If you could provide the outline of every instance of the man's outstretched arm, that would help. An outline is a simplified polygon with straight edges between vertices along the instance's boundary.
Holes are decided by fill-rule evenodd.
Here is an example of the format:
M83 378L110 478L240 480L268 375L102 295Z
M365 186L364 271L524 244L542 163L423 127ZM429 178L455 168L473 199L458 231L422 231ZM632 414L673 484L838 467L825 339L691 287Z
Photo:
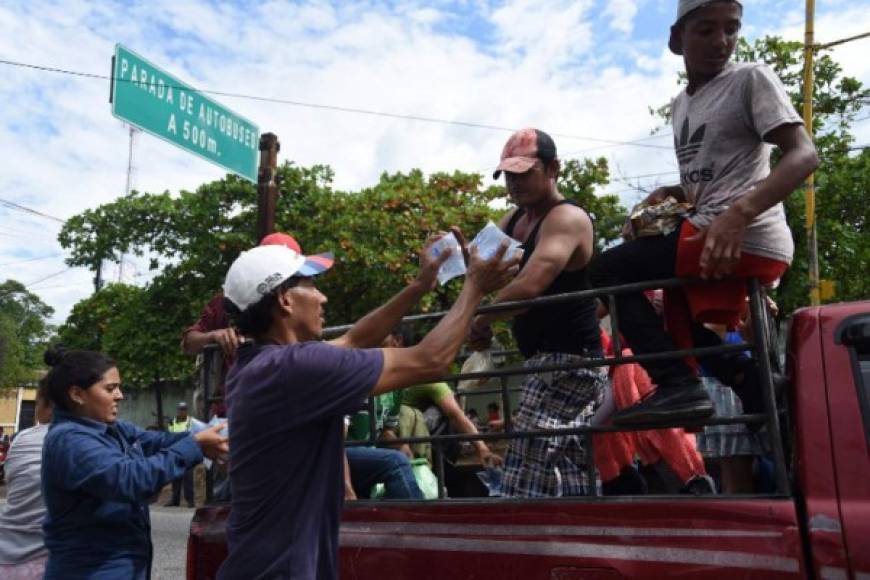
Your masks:
M507 247L506 241L489 261L482 260L472 248L470 258L470 264L462 290L454 305L435 327L417 345L407 348L383 348L384 363L381 374L371 394L378 394L432 380L446 373L467 334L476 309L484 296L503 287L515 276L518 269L519 256L504 260Z
M415 280L394 296L385 304L369 313L354 324L348 332L329 342L337 346L356 348L367 348L380 346L392 330L396 327L411 308L418 303L423 296L434 288L437 280L437 274L440 267L449 256L449 252L442 253L438 258L432 258L429 252L429 247L437 238L432 240L419 252L420 262L420 270Z

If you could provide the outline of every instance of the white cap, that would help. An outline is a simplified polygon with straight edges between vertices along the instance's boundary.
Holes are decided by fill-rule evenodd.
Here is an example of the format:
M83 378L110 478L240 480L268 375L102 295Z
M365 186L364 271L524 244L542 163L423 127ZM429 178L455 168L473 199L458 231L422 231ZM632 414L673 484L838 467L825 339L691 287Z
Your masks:
M692 11L717 1L726 1L724 0L679 0L678 3L677 17L675 22L679 22L682 18ZM742 2L735 0L731 0L738 4L742 6Z
M224 296L242 311L254 304L277 288L282 283L293 276L310 277L323 273L331 267L334 261L331 253L309 256L305 256L287 247L279 245L267 245L257 247L241 253L228 270L223 287Z

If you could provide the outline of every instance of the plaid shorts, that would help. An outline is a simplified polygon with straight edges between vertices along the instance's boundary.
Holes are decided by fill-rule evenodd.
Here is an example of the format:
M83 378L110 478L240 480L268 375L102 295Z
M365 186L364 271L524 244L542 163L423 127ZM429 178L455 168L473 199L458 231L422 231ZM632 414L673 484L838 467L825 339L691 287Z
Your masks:
M581 436L571 435L513 439L507 452L502 483L503 496L528 497L547 497L592 495L596 483L588 481L586 470L587 453ZM512 423L514 431L528 431L544 429L570 428L588 425L592 416L602 401L608 382L606 372L596 368L580 368L571 370L530 374L524 383L516 420ZM531 370L543 366L577 363L586 359L582 355L558 353L538 354L525 362L525 367Z

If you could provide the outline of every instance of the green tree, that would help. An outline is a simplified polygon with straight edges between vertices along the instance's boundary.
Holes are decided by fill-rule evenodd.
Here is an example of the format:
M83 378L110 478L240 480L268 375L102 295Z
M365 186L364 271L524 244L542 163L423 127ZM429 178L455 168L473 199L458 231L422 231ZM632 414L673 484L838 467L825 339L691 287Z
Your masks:
M148 257L156 275L144 289L112 284L76 306L60 334L69 345L103 350L115 356L129 380L148 383L156 379L178 378L190 368L190 362L181 355L178 345L182 329L193 323L205 302L219 289L229 265L242 250L255 246L253 232L256 215L256 190L249 182L230 176L176 196L135 192L69 219L58 239L70 252L69 265L89 267L128 254ZM279 168L280 195L276 209L276 229L295 235L306 253L335 252L337 268L317 281L330 300L326 307L327 324L347 324L384 302L417 274L417 253L428 236L455 225L471 236L502 212L492 208L506 202L504 187L483 187L481 175L458 172L424 175L420 170L382 175L375 185L353 193L333 190L331 168L324 166L301 167L288 163ZM564 194L585 206L599 223L599 243L606 244L617 236L625 212L616 198L596 198L592 188L607 182L607 160L567 161L559 183ZM448 308L460 286L453 282L425 297L419 308L423 312Z
M48 320L55 311L35 294L29 291L20 282L10 279L0 285L0 386L9 386L19 381L31 378L34 372L43 366L42 356L45 348L52 335L53 329Z
M22 345L17 335L17 329L13 320L0 314L0 389L14 386L27 376L27 372L23 360L23 350Z
M180 329L171 323L190 315L191 300L178 300L171 267L167 276L158 277L154 283L145 288L122 284L110 284L75 305L66 321L59 330L60 341L67 347L104 351L113 357L122 371L125 383L145 385L153 381L184 377L189 370L189 363L179 353Z
M622 205L617 195L596 195L594 191L595 187L609 184L609 168L606 158L601 157L597 159L568 160L563 163L558 182L558 189L567 198L575 201L589 213L595 226L597 250L602 250L621 238L621 230L627 216L627 210Z
M71 249L70 265L90 266L125 253L149 257L156 276L145 288L111 285L75 307L60 335L70 345L101 349L117 357L128 379L142 382L179 376L190 368L190 361L182 356L178 345L182 329L194 322L202 306L220 287L228 266L242 250L252 247L257 195L253 186L233 176L178 195L134 193L69 219L59 237L63 247ZM501 194L497 188L483 189L479 176L459 173L424 176L418 171L382 176L378 184L358 192L337 192L331 188L332 171L327 167L300 168L288 163L279 169L281 194L276 211L276 228L294 234L307 252L334 251L338 261L337 270L319 280L330 301L326 311L331 325L351 321L384 301L416 273L416 252L429 234L456 224L468 231L477 231L493 213L488 204ZM451 301L449 286L428 297L421 306L422 310L439 309Z
M850 128L857 115L870 101L870 92L856 79L843 75L842 68L827 51L820 51L814 62L814 139L820 158L820 166L816 173L816 213L820 278L836 281L835 301L844 301L868 298L870 294L870 281L864 271L870 257L870 211L865 199L870 186L870 153L865 148L856 153ZM778 37L764 37L750 43L743 39L739 40L734 59L743 62L766 62L782 81L797 111L803 112L803 46L801 42L786 41ZM788 222L795 240L795 259L775 295L783 312L788 313L809 303L805 196L802 189L793 193L785 202ZM665 106L650 111L669 121L669 107ZM772 157L772 163L776 163L778 156L776 152ZM680 83L685 82L685 74L680 74Z
M816 212L820 277L837 282L837 289L834 299L838 301L861 299L870 296L870 282L863 271L870 255L870 215L866 202L866 193L870 188L870 155L865 151L856 156L849 151L854 139L849 129L857 114L870 101L870 93L858 80L843 75L841 66L826 52L820 52L814 62L814 139L820 158L820 165L816 175ZM750 62L767 62L783 82L797 110L803 111L803 44L768 36L752 43L741 42L737 51L738 60ZM808 303L809 287L805 222L806 210L804 192L800 191L790 196L786 203L787 216L795 241L795 259L776 295L786 313Z

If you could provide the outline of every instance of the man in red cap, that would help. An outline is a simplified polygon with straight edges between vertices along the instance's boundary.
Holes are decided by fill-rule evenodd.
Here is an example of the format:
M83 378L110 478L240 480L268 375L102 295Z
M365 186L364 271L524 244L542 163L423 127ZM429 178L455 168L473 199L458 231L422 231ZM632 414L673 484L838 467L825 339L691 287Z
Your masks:
M565 198L556 187L560 167L555 144L549 134L528 127L512 135L503 150L494 178L504 172L509 196L517 206L501 219L499 226L505 233L521 242L524 251L518 276L498 293L492 303L508 302L588 289L586 267L593 254L593 224L588 214L574 202ZM530 373L539 367L572 363L602 356L595 300L586 299L561 304L532 308L519 312L483 314L474 318L469 343L474 350L486 349L491 339L490 323L499 318L513 318L512 330ZM589 494L595 484L585 479L586 450L578 436L552 438L513 439L507 454L502 484L504 495L531 497ZM530 374L523 386L523 393L514 428L521 431L560 427L569 428L587 424L601 400L607 379L598 369L577 369L559 373Z

